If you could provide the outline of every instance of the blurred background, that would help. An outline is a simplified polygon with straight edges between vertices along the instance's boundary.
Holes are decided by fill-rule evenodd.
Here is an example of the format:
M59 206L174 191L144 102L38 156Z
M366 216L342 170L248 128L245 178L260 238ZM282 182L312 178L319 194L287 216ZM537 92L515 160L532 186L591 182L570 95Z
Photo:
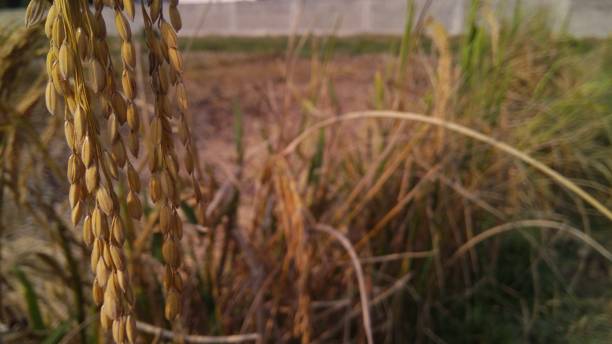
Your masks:
M205 219L199 216L188 176L177 182L184 226L182 276L185 281L181 319L172 325L163 318L163 264L158 213L145 191L140 194L145 213L141 221L130 221L122 204L128 235L126 247L142 342L215 342L210 336L244 335L244 342L287 343L366 343L370 332L375 343L611 343L612 331L612 187L612 0L184 0L179 3L183 26L178 35L190 108L188 116L198 159L198 181L206 202ZM49 45L41 25L25 29L24 16L28 1L0 1L0 343L103 343L112 341L98 326L98 310L92 300L88 249L82 243L81 226L71 225L66 166L69 153L63 134L63 120L45 111L45 58ZM138 107L147 122L154 110L140 10L131 24L137 59ZM111 9L104 9L112 55L120 66L120 46ZM149 179L146 155L131 158L145 186ZM125 199L126 182L119 181L115 191ZM561 174L552 178L547 167Z

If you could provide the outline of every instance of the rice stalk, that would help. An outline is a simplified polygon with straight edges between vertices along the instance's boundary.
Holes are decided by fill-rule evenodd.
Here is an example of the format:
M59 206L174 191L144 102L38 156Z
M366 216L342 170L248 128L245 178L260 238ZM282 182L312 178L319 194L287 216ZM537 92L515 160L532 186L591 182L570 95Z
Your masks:
M566 224L553 221L543 220L522 220L520 221L506 223L486 230L480 233L476 236L472 238L461 246L456 251L449 259L446 264L450 265L453 264L457 259L467 251L481 242L499 234L516 229L532 227L546 229L555 229L569 234L588 245L608 260L612 262L612 253L600 244L594 240L587 234Z
M366 334L367 343L372 344L374 342L371 325L371 317L370 315L368 298L363 275L363 271L356 252L349 240L334 228L322 224L314 226L314 229L327 234L333 237L346 249L353 264L357 278L361 303L364 329Z
M574 193L592 206L611 221L612 219L612 211L590 195L583 189L573 182L539 161L509 145L467 127L448 121L442 119L429 117L421 114L403 112L385 111L362 111L364 112L348 113L343 116L321 121L310 127L290 142L280 154L287 155L293 151L305 140L317 130L345 121L374 118L380 118L399 119L424 123L441 127L456 132L487 144L517 158L530 165Z
M45 91L45 105L52 115L63 116L66 140L72 153L68 161L69 200L72 211L72 221L75 226L82 221L83 239L86 245L91 248L91 268L95 275L92 292L94 302L101 307L100 318L102 328L111 332L116 343L135 342L134 296L130 284L124 245L126 237L124 223L119 212L119 203L126 204L129 217L139 221L143 212L140 200L140 177L127 153L121 128L127 122L129 133L127 140L132 159L138 158L141 141L146 141L149 148L149 164L152 174L149 184L149 195L160 208L159 226L166 239L162 250L167 266L163 279L166 290L165 316L174 320L180 312L182 280L178 270L181 264L181 255L178 243L182 236L182 221L177 213L178 201L177 185L179 166L173 146L170 119L175 111L179 120L179 137L185 148L184 166L192 181L200 210L202 197L194 173L194 156L189 127L186 121L187 101L182 79L182 59L177 47L176 31L182 27L177 0L169 3L170 23L166 22L161 12L161 0L150 2L148 12L142 2L142 13L146 23L147 42L150 52L150 72L155 99L155 116L147 138L141 138L140 116L134 102L136 95L135 71L136 55L128 18L133 20L135 13L134 0L94 1L93 12L86 1L57 0L52 2L47 12L44 1L32 0L26 13L26 25L33 27L45 19L45 31L50 42L46 65L49 78ZM106 6L114 10L114 21L121 40L121 79L115 79L102 10ZM127 199L120 202L116 189L123 168L128 187ZM172 85L176 89L178 110L171 110L167 93ZM107 141L103 138L100 128L100 119L107 121ZM159 31L154 31L153 24L157 25Z

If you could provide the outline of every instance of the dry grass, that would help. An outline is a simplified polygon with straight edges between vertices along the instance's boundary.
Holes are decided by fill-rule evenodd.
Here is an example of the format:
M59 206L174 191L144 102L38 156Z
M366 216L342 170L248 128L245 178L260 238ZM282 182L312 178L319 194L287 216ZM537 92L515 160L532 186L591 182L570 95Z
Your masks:
M154 341L217 342L412 342L533 340L608 336L605 311L598 308L548 327L568 300L607 300L609 262L610 184L612 179L609 89L612 79L605 62L610 53L608 45L580 54L537 22L500 23L488 8L474 9L485 21L469 23L473 34L459 40L450 39L438 23L417 21L414 32L409 24L398 53L333 59L334 37L293 39L285 57L268 63L253 57L238 65L241 80L230 80L231 62L202 72L198 54L179 56L176 33L181 25L175 1L170 1L169 18L161 16L161 1L155 0L136 9L131 1L113 3L119 38L115 46L105 35L100 1L90 10L83 1L55 0L46 30L51 39L46 65L41 8L28 9L29 28L4 33L0 67L0 104L2 108L2 253L0 322L6 342L150 342ZM129 28L129 18L145 14L144 45ZM195 99L193 123L187 113L187 92ZM51 78L34 78L45 65ZM307 44L312 52L308 60L299 56ZM44 116L41 103L56 116ZM68 161L68 183L61 162ZM62 120L68 148L62 141ZM37 80L25 86L20 79Z

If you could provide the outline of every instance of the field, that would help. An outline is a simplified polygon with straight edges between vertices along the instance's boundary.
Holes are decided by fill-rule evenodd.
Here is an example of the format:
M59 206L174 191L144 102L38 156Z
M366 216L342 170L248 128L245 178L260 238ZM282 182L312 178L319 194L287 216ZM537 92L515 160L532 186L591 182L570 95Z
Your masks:
M138 92L132 99L141 116L141 126L116 126L102 105L92 105L92 118L99 121L100 147L107 147L117 162L116 137L142 136L141 154L127 153L127 165L93 188L110 187L111 207L97 194L86 203L113 219L111 244L120 248L122 270L111 256L114 277L126 271L133 295L119 301L124 311L107 332L103 328L107 309L100 311L96 294L106 255L101 252L94 267L84 221L76 215L69 160L72 153L64 137L66 123L78 121L76 115L49 115L45 61L49 44L41 28L6 27L0 34L0 170L0 343L102 343L116 341L131 316L140 342L393 343L607 343L612 341L612 157L612 40L577 39L550 31L542 15L517 12L507 21L499 20L487 7L474 8L463 37L449 37L440 24L415 16L402 37L364 36L354 37L310 36L249 38L233 37L179 38L183 69L168 91L169 108L181 109L180 83L184 83L190 106L184 117L175 114L159 134L154 130L162 107L144 33L132 33L137 65L133 72ZM168 135L179 159L180 171L161 187L169 203L160 202L153 180L164 174L154 164L156 135ZM115 78L121 79L126 64L120 37L108 38ZM176 266L167 247L173 239L182 258ZM134 217L133 194L137 196L143 214ZM165 214L176 198L177 221ZM126 229L116 240L115 222ZM140 189L129 175L132 164ZM180 136L188 125L189 141ZM169 316L169 303L178 316Z

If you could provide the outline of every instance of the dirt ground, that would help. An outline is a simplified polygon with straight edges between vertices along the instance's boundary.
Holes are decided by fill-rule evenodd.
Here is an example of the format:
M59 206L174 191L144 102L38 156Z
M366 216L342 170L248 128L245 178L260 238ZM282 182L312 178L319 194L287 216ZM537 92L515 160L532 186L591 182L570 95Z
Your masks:
M268 132L278 127L277 123L288 122L304 109L303 103L307 99L314 99L318 92L319 99L317 108L324 109L330 112L345 112L372 108L373 82L376 71L383 71L392 62L389 55L377 54L353 56L340 56L332 59L323 73L320 66L313 66L312 59L300 58L290 67L285 56L256 56L237 53L214 53L194 52L185 56L187 78L186 83L194 125L193 132L197 139L202 158L218 166L223 166L228 174L231 169L231 163L235 158L233 120L235 104L239 104L244 116L244 138L247 156L255 150L264 149L266 145L264 137L270 137L277 133ZM320 87L330 82L316 83L322 74L332 81L336 101L332 102L328 86ZM288 125L296 123L284 123Z

